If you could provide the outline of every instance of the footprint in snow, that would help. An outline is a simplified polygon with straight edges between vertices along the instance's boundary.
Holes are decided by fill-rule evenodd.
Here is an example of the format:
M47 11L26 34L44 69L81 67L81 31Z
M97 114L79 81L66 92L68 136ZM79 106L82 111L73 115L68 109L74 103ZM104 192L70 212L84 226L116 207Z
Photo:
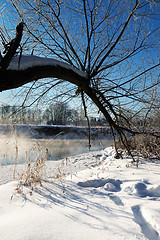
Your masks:
M117 192L121 190L121 187L122 181L113 179L93 179L95 180L90 180L83 182L78 182L77 185L81 187L90 187L95 188L104 187L105 190L111 192Z
M134 217L135 222L141 227L141 230L145 237L149 240L160 240L160 237L157 231L153 228L151 224L147 222L145 218L143 217L140 206L138 205L134 205L136 206L132 206L132 210Z
M121 188L122 181L113 179L93 179L95 180L90 180L83 182L78 182L77 185L81 187L88 188L88 187L97 188L102 187L108 192L110 192L107 195L115 204L120 206L124 206L123 202L121 201L120 197L117 196L112 193L114 192L118 192L122 189Z
M144 183L139 182L139 184L138 182L135 186L136 194L137 195L140 197L144 197L142 198L147 197L160 197L160 185L159 185L156 187L152 187L148 189L147 190L147 185Z
M120 206L124 206L124 205L119 196L114 195L111 193L108 194L108 195L111 200L117 205Z

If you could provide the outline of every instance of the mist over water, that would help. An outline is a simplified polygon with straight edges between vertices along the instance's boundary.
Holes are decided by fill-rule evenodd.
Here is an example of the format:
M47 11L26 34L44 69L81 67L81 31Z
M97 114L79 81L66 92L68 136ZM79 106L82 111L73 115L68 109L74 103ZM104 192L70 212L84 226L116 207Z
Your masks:
M80 154L89 152L88 143L88 139L36 139L28 138L23 135L18 136L13 134L12 135L6 134L1 134L0 137L0 165L6 165L13 164L17 161L17 164L21 164L25 162L26 156L34 159L35 155L40 153L44 155L45 156L47 152L47 159L55 161L63 158ZM101 150L111 145L113 140L105 138L107 139L97 139L91 142L92 147L91 147L90 151L96 151Z
M25 158L26 152L31 152L33 147L34 147L34 144L31 139L29 139L23 136L18 137L15 135L1 134L0 137L0 164L3 165L14 164L18 159L18 163L23 163L25 162Z

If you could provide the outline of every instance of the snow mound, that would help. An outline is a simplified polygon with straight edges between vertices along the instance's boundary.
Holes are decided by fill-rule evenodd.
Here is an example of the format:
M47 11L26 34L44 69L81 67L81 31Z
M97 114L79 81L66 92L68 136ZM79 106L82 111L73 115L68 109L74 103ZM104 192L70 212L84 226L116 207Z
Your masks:
M145 183L139 182L135 185L135 194L136 194L141 197L160 197L160 185L159 185L155 187L147 188L147 185Z
M77 185L81 187L90 187L94 188L105 187L103 188L107 191L111 191L116 192L121 190L120 184L121 186L122 182L123 181L112 179L93 179L95 180L90 180L83 182L78 182Z

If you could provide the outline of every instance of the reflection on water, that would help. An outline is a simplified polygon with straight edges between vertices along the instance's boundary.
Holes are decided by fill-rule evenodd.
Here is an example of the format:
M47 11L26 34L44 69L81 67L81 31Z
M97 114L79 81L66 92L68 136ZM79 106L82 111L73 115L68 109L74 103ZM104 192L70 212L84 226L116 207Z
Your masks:
M37 150L45 155L47 148L47 150L49 154L48 160L56 160L67 157L80 154L89 152L88 145L88 140L86 139L51 139L29 139L22 137L10 137L2 135L0 139L0 163L1 165L12 164L17 160L17 149L18 151L18 163L24 163L25 161L25 155L29 156L33 159L33 155L38 154ZM111 145L113 140L109 139L97 139L92 142L91 152L92 151L96 151L101 150Z

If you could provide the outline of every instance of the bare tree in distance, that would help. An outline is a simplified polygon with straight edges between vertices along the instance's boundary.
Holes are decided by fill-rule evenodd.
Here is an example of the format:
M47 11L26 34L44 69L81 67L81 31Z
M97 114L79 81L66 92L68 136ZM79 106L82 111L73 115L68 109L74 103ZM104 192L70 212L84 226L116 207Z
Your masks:
M159 58L159 41L160 18L159 11L160 5L159 1L135 0L125 1L127 0L104 0L100 1L96 0L70 0L66 1L56 0L40 0L36 1L20 0L9 0L16 13L12 15L17 23L21 21L17 28L17 34L13 41L8 44L3 43L5 50L1 57L1 67L0 71L1 81L0 91L19 87L27 83L33 82L27 93L27 98L32 90L36 89L43 84L39 79L49 78L44 85L43 91L37 99L44 96L47 92L52 90L57 86L63 90L60 94L68 94L68 97L83 96L83 102L87 96L97 107L103 114L113 130L113 137L117 132L123 144L129 149L126 143L126 138L125 131L133 134L145 132L144 130L137 127L132 120L125 113L124 109L134 109L134 116L142 110L147 114L150 109L155 109L159 107L159 103L158 99L160 78L158 70L160 65ZM24 62L29 61L33 61L33 58L23 58L24 55L29 53L41 56L42 61L46 64L32 64L24 69ZM15 49L13 52L13 42L16 47L21 44L21 56L18 61L15 57L7 68L6 59L11 60L15 54ZM10 67L14 61L19 63L17 69ZM67 82L71 83L67 89L64 87ZM52 58L53 64L50 61L46 62L47 58ZM23 42L20 40L24 28ZM1 33L1 37L4 42L4 33Z

